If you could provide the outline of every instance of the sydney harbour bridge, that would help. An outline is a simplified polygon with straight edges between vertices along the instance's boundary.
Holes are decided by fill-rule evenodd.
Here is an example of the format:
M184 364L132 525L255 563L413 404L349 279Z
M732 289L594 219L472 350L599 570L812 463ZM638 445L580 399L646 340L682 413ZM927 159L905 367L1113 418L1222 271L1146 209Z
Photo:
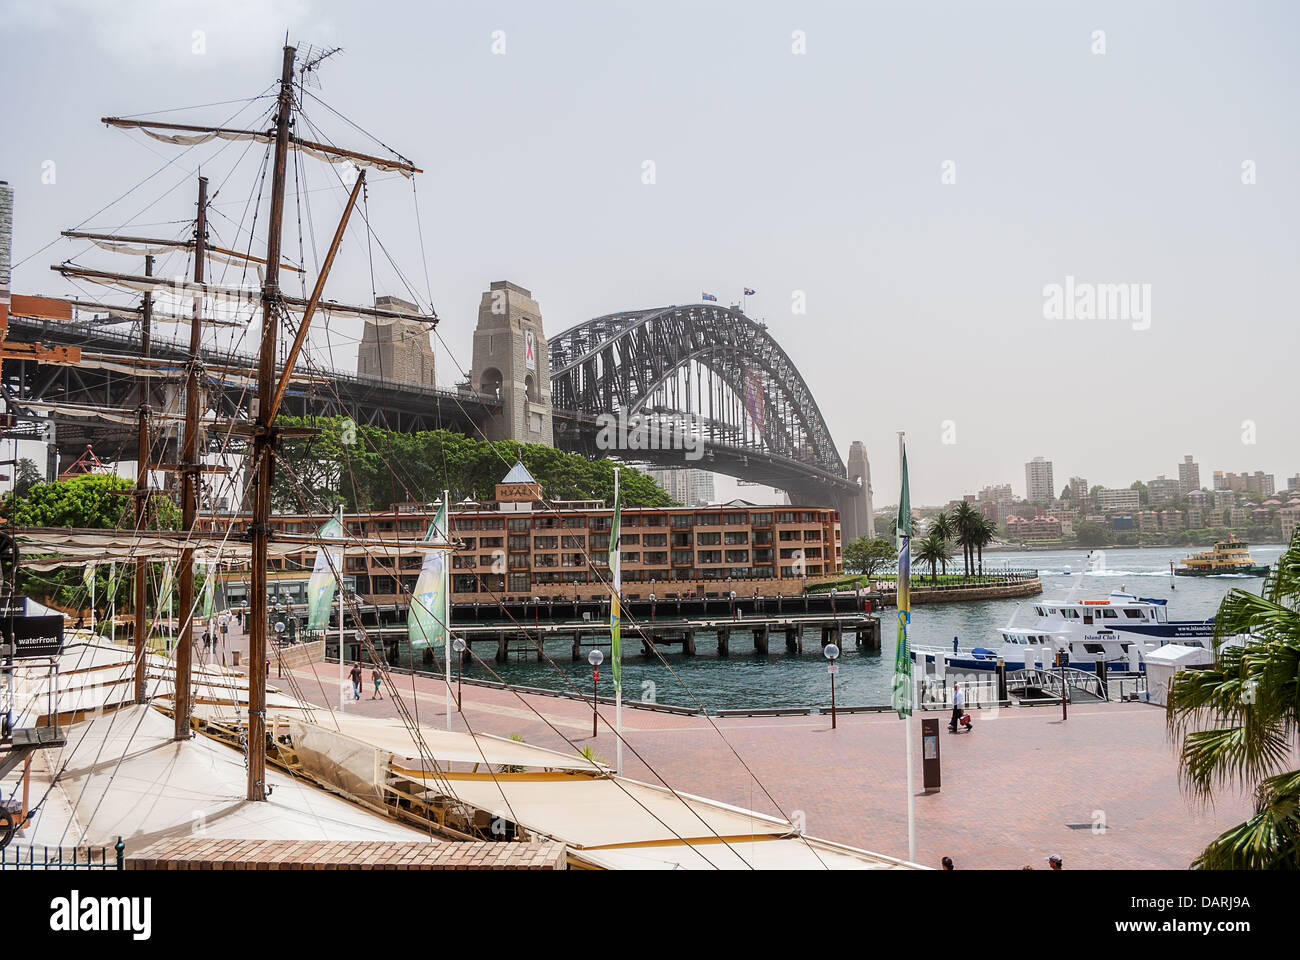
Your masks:
M697 304L626 311L586 320L545 341L536 304L524 289L499 281L485 295L476 332L474 369L468 382L450 389L343 371L320 371L290 388L283 410L290 415L347 416L361 423L402 431L444 428L487 437L537 440L515 428L531 416L534 430L546 415L550 434L540 438L561 449L668 468L698 468L785 490L792 503L838 507L845 541L869 531L870 481L864 448L856 442L846 465L805 379L765 326L733 307ZM9 341L77 345L90 360L77 365L47 365L31 360L4 360L0 391L10 408L52 418L60 460L66 463L91 445L103 460L133 457L134 428L61 413L57 407L131 407L139 402L139 382L129 367L114 368L110 357L138 355L138 336L106 324L16 316L9 318ZM249 387L239 373L256 371L255 357L212 350L203 354L207 404L221 418L247 415ZM150 348L162 374L183 369L188 348L177 341L154 338ZM513 298L503 317L487 304L506 287Z

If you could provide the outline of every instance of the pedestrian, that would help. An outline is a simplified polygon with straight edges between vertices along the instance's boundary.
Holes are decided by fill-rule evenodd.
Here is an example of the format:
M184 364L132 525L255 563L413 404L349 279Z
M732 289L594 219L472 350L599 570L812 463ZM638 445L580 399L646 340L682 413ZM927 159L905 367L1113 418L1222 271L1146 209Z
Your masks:
M1062 858L1058 855L1051 855L1048 859L1050 869L1060 871L1063 867L1063 863Z
M381 675L377 665L372 670L372 679L374 687L374 692L371 699L382 699L381 688Z
M223 614L220 620L221 639L224 648L228 636L229 620L228 615Z
M350 677L353 685L354 699L360 701L360 694L362 678L362 672L359 661L353 665L350 673Z
M958 637L954 635L953 642L953 651L954 655L958 653Z
M961 688L959 683L954 683L953 700L953 711L949 726L951 732L956 733L958 730L958 725L964 712L965 698L964 692Z
M952 859L948 856L944 856L941 861L941 866L943 870L948 871L954 870L954 864Z

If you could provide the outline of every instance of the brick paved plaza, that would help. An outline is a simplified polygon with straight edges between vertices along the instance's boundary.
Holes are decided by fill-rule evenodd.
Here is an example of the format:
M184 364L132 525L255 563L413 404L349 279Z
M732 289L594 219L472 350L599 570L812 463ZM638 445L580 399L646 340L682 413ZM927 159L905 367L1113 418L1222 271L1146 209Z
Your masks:
M921 794L920 733L916 723L917 860L930 866L951 855L959 868L1044 868L1047 856L1059 853L1068 868L1184 868L1208 840L1249 813L1248 799L1224 793L1212 809L1196 809L1178 789L1175 755L1161 707L1133 704L1073 705L1064 723L1057 707L1024 707L976 712L974 733L950 735L942 724L943 789L936 794ZM627 709L624 720L626 775L651 782L659 775L673 787L765 812L777 813L759 781L788 817L802 816L807 833L895 856L907 856L903 724L891 715L843 715L832 732L829 717L703 718ZM516 734L535 745L565 749L564 737L580 748L590 744L605 762L614 759L613 708L601 705L600 736L591 740L591 703L465 685L463 716L453 716L454 727L505 736ZM424 725L445 726L444 690L434 679L393 674L393 682ZM314 702L337 701L337 664L303 666L294 674L302 695ZM370 669L366 669L361 702L350 702L346 710L366 716L396 716L391 700L371 701Z

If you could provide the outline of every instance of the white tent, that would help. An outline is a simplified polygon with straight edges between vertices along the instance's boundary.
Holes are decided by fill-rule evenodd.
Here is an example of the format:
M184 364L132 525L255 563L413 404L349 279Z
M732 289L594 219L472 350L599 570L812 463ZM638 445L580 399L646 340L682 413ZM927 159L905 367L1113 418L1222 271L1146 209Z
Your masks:
M1177 644L1169 644L1145 653L1147 679L1150 701L1163 706L1167 701L1168 683L1174 675L1190 667L1208 665L1214 662L1214 652L1208 649Z

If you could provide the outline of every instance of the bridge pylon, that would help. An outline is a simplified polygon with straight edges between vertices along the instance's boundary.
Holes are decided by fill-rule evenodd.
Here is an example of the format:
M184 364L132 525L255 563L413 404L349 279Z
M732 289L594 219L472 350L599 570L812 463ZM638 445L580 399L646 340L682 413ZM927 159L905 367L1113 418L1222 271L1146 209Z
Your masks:
M499 415L487 418L482 427L489 438L554 446L549 352L538 304L528 290L507 281L496 281L482 294L473 344L472 387L477 391L499 397L502 407Z

